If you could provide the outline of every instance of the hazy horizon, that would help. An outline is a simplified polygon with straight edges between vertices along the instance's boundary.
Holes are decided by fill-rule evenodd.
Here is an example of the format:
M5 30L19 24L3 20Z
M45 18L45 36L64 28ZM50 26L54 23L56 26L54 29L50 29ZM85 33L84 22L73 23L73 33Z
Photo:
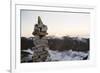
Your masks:
M34 25L38 22L37 21L38 16L40 16L44 24L47 25L48 29L48 36L52 36L52 35L60 37L62 36L66 36L69 35L67 36L80 37L88 37L89 39L90 27L90 14L78 13L69 13L65 12L67 13L59 12L53 12L37 11L21 10L21 36L27 37L31 37L33 36L32 33L34 29Z

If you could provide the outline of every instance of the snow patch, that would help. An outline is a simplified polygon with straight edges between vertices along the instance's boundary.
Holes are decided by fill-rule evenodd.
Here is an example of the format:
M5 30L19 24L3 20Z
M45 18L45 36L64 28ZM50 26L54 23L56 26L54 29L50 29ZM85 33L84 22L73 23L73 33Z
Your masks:
M56 51L48 50L50 55L50 57L54 62L55 60L58 61L71 60L81 60L85 57L88 56L88 53L80 52L72 51L72 50L61 52Z
M55 51L47 49L50 55L48 58L50 61L61 61L74 60L83 60L84 58L89 56L89 53L82 52L72 51L73 50L58 52L60 51ZM32 60L32 55L34 54L34 50L28 49L26 50L22 50L22 51L30 53L27 57L23 58L28 61L28 60ZM87 59L88 59L88 58L87 57Z

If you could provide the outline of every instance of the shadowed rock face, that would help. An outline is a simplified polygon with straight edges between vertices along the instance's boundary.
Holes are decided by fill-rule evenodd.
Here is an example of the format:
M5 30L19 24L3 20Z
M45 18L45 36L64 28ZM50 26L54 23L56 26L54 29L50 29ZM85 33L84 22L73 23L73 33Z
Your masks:
M21 37L21 50L23 50L34 47L33 40L25 38L26 37Z
M63 51L73 49L71 50L78 51L83 51L84 52L89 51L89 39L85 39L84 38L85 42L81 41L76 39L77 40L73 40L73 38L69 38L71 39L67 38L63 39L56 38L54 39L48 39L48 43L49 49L54 50ZM34 42L33 40L29 40L29 38L21 37L21 50L23 50L34 47L33 41ZM33 36L33 38L34 38L34 37Z
M56 50L60 51L71 50L72 49L74 51L81 51L85 52L89 51L89 39L84 39L85 41L84 43L83 40L81 41L77 39L73 40L73 38L65 37L67 38L61 39L57 38L53 39L49 39L48 42L49 48L52 50Z

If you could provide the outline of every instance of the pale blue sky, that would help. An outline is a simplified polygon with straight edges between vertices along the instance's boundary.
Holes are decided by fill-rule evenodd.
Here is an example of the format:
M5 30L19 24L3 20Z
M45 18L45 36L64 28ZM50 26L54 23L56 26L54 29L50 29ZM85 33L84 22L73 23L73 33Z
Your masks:
M75 13L61 12L51 12L39 11L25 10L21 10L21 36L28 37L33 36L32 34L34 27L34 26L37 22L38 15L39 16L40 16L44 24L48 26L48 35L62 36L66 35L73 36L77 37L75 36L84 37L89 37L90 29L90 14L79 13Z

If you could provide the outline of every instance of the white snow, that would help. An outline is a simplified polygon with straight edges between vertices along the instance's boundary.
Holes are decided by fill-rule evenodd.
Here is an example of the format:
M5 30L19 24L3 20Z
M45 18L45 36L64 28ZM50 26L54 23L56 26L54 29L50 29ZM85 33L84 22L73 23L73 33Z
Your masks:
M31 54L35 53L30 49L29 48L26 50L22 50L23 52L27 52Z
M48 57L50 61L60 61L73 60L84 60L82 59L90 54L83 52L72 51L72 50L60 52L58 51L49 50L48 48L48 51L50 55L50 57ZM32 58L33 53L34 55L34 51L33 51L29 49L27 50L22 50L25 52L29 52L30 54L31 55L27 55L29 56L25 58L31 60Z
M50 56L50 57L53 61L57 60L58 61L71 60L81 60L85 57L88 56L88 53L80 52L72 51L72 50L61 52L49 50Z

